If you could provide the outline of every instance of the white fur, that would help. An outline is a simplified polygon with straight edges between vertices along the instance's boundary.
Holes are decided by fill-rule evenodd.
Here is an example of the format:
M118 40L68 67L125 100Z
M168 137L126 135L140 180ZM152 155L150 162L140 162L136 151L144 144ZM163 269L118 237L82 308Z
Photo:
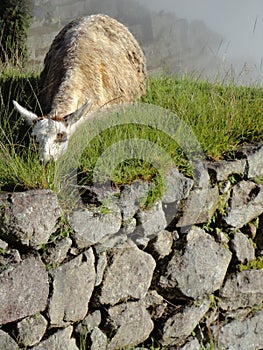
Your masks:
M29 111L20 105L15 101L13 101L13 103L15 107L25 119L31 126L38 117L37 116L37 115L32 112Z
M59 157L61 155L66 151L69 137L70 137L70 131L68 127L62 122L54 121L55 120L45 118L37 122L33 129L32 135L40 151L40 160L46 162L52 158L56 161ZM63 133L67 133L67 137L64 141L59 140L58 135Z
M58 160L59 156L63 155L67 149L69 139L74 132L85 119L87 110L91 107L91 100L89 99L84 105L73 113L66 116L60 120L53 119L50 117L45 117L39 118L33 113L21 106L15 101L13 101L15 107L21 114L29 124L33 126L32 135L37 146L40 152L40 160L46 162L52 159L56 161ZM63 134L63 138L59 137Z

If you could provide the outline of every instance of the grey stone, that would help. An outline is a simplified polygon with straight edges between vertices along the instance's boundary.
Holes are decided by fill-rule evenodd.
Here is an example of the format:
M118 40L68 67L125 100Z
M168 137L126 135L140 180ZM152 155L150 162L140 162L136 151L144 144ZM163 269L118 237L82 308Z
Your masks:
M167 223L166 227L170 225L175 219L179 217L180 211L182 207L182 202L184 201L179 202L178 200L178 202L168 203L162 203L163 211L164 211Z
M101 289L101 294L99 298L101 303L113 305L121 301L124 301L133 298L139 299L144 297L148 291L156 264L152 256L142 251L135 246L131 247L125 244L122 248L118 248L107 251L110 257L111 263L107 268L104 274L104 278Z
M162 207L162 204L159 200L153 207L140 211L137 216L138 226L134 233L129 236L136 244L141 245L145 247L148 244L149 240L157 236L160 232L166 228L167 224L166 217Z
M32 256L27 258L20 263L12 265L0 274L0 324L4 324L15 321L19 319L42 311L46 308L49 291L48 275L42 262L39 257L34 257Z
M25 318L17 323L17 338L19 341L19 345L21 345L25 347L35 345L40 342L46 331L48 323L46 319L40 314L35 314L37 315L30 316L26 318Z
M234 320L232 319L244 320L249 316L257 310L259 310L259 305L255 305L255 310L251 309L250 307L246 308L241 308L233 310L224 311L224 315L226 320ZM210 327L212 324L213 323L210 323ZM225 321L224 324L226 323ZM217 311L218 313L218 310ZM218 318L217 319L218 321Z
M121 348L136 346L146 340L149 336L153 329L154 325L148 312L142 304L141 302L130 302L121 304L111 307L108 312L109 314L109 322L111 322L113 329L115 329L116 333L109 343L107 350L117 350Z
M122 222L122 226L121 230L124 234L128 235L132 233L133 233L136 228L137 224L137 222L135 218L132 218Z
M257 304L261 304L263 299L263 268L258 270L248 270L239 272L228 276L223 287L220 291L220 300L219 305L222 309L227 310L233 310L242 307L242 308L250 306L251 307Z
M263 185L257 185L253 182L249 181L242 181L233 187L231 199L230 207L225 217L225 220L227 224L235 228L240 228L255 218L262 214L263 210Z
M98 254L97 260L96 271L96 279L95 286L97 286L101 284L103 277L104 272L107 266L107 257L106 252L101 252L103 253Z
M110 203L107 208L99 207L92 207L84 209L74 210L69 216L68 220L70 225L75 232L74 237L78 248L85 248L97 243L98 243L106 237L114 234L118 232L121 226L121 213L119 207L113 203Z
M66 328L65 329L56 331L55 333L39 344L33 347L32 350L79 350L76 344L75 339L71 338L72 330L73 332L73 328L74 327L70 326Z
M201 346L197 339L195 337L194 339L188 342L182 347L181 346L180 350L202 350Z
M226 246L228 245L230 239L229 238L225 233L220 230L216 230L215 234L215 238L217 242Z
M253 199L255 198L255 194L257 190L257 184L252 181L246 181L245 180L238 182L234 187L233 185L231 196L231 208L234 208L246 205L247 204Z
M252 153L247 156L248 168L248 175L247 173L248 178L253 178L259 176L263 174L263 145L260 145L259 148Z
M242 232L235 232L233 238L230 243L231 244L231 248L235 254L236 258L238 262L243 263L251 261L255 259L255 250L252 243L251 242Z
M230 196L230 190L232 186L231 181L227 180L225 181L224 181L218 184L219 189L219 193L225 195L220 197L224 200L224 204L225 203L229 200Z
M157 202L154 206L148 209L146 209L142 211L138 214L138 220L141 225L143 230L146 237L155 237L160 232L164 229L166 228L167 224L164 212L162 208L162 204L161 202Z
M170 254L172 248L173 240L173 235L171 232L164 230L162 230L150 244L151 253L159 259L161 259Z
M160 277L160 285L166 292L174 294L175 290L179 290L185 296L196 299L210 294L221 287L229 264L231 259L231 255L226 248L219 244L209 235L204 232L201 228L193 227L189 232L187 236L187 241L186 245L182 251L176 250L168 264L164 275Z
M16 249L8 249L8 250L3 253L5 254L0 254L0 273L5 270L5 269L10 267L10 265L13 265L21 262L22 260L19 251Z
M95 274L95 266L94 268L95 259L91 248L72 260L60 266L52 272L53 278L53 292L50 299L48 311L50 319L51 326L64 326L72 322L80 321L86 314L88 310L88 304L94 288L96 275Z
M143 305L145 305L146 309L151 309L151 318L154 320L160 318L164 313L166 309L167 305L167 304L163 297L160 295L154 290L149 290L146 295L145 298L142 299Z
M129 185L125 185L122 191L121 190L120 198L118 202L119 205L121 209L123 221L125 222L125 221L129 220L134 217L134 216L144 203L147 196L147 193L149 189L149 183L140 181L136 181Z
M218 333L218 327L214 327L215 338L218 342L218 348L224 350L224 349L233 350L259 350L263 348L263 311L259 311L250 317L244 320L234 320L225 325L220 328Z
M94 246L95 249L97 254L99 254L115 247L117 247L121 246L126 243L126 242L128 239L126 234L121 229L117 234L107 237L106 237L100 241L100 242L95 245Z
M80 334L85 335L86 333L90 333L94 328L99 327L99 326L101 322L101 314L99 310L96 310L90 314L87 315L76 328L76 332Z
M162 198L162 202L165 203L170 203L174 202L179 201L189 196L190 191L193 186L194 182L193 180L184 176L175 168L170 168L169 173L166 175L165 180L165 192Z
M219 196L218 187L212 187L214 188L200 189L196 189L192 191L189 196L185 201L182 214L176 226L181 227L190 226L190 225L203 223L209 220L214 214L218 206Z
M253 244L254 246L254 242L257 246L256 237L257 231L260 225L260 217L257 218L251 222L249 222L245 229L246 234L249 238L253 239Z
M13 263L18 263L22 262L22 261L19 251L16 249L9 249L7 252L7 254L10 258L9 262L11 262L11 259Z
M229 161L211 162L210 161L207 165L208 169L211 169L215 171L217 181L223 181L227 180L230 175L237 174L241 175L245 174L246 167L247 161L244 159L236 159L238 160Z
M77 256L81 253L82 249L77 248L73 246L72 246L69 251L69 254L73 256Z
M191 165L192 163L194 173L194 177L195 187L201 189L207 189L210 185L210 178L207 167L206 162L203 162L205 161L198 159L200 160L191 160Z
M61 215L61 210L58 204L56 196L49 190L33 190L29 191L9 194L4 194L0 195L0 237L9 242L13 241L18 243L38 249L44 244L48 242L50 235L56 231L56 224L58 219Z
M69 237L64 237L64 238L57 240L56 241L53 246L47 246L45 253L43 257L44 260L47 265L57 266L63 262L67 256L67 254L72 245L72 241Z
M5 350L18 350L19 348L18 344L16 343L14 339L5 332L4 331L0 329L0 349Z
M180 345L191 333L209 309L210 305L210 301L207 299L195 304L190 306L186 306L182 311L176 312L176 314L169 318L165 323L163 330L163 336L161 342L163 346Z
M85 190L88 190L91 198L89 198L88 202L101 202L101 203L109 201L113 201L117 199L120 195L120 191L119 188L113 188L110 181L103 183L96 183L92 186L84 186Z
M108 341L107 337L99 328L95 327L92 332L91 335L91 345L90 349L93 350L105 350L109 349L107 347Z
M7 243L4 241L0 239L0 251L5 252L8 248L8 243Z

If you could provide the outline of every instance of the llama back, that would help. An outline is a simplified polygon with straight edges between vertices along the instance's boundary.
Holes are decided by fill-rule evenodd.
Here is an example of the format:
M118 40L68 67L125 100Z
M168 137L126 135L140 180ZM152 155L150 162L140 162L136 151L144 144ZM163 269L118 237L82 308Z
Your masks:
M88 99L92 99L92 107L93 111L105 105L132 101L145 94L146 68L146 62L145 57L137 41L125 26L113 19L105 15L94 15L75 20L64 27L54 40L44 62L44 68L41 74L41 92L40 99L43 110L45 114L63 116L73 112L85 103Z

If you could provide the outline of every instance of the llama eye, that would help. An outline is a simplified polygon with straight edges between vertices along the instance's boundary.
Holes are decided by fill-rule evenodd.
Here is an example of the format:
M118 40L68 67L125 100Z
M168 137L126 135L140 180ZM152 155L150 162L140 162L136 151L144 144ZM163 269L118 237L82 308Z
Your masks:
M58 133L57 136L56 141L59 142L63 142L67 140L67 133L65 132L60 132L62 133Z

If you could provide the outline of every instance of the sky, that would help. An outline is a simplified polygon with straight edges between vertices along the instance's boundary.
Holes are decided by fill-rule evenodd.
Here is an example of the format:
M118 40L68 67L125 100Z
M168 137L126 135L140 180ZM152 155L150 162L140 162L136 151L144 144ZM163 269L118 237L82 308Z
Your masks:
M155 11L163 10L176 13L177 17L184 18L190 21L198 19L204 21L209 28L223 35L225 40L220 50L220 54L230 63L239 65L248 64L255 69L262 78L263 82L263 0L136 0Z

